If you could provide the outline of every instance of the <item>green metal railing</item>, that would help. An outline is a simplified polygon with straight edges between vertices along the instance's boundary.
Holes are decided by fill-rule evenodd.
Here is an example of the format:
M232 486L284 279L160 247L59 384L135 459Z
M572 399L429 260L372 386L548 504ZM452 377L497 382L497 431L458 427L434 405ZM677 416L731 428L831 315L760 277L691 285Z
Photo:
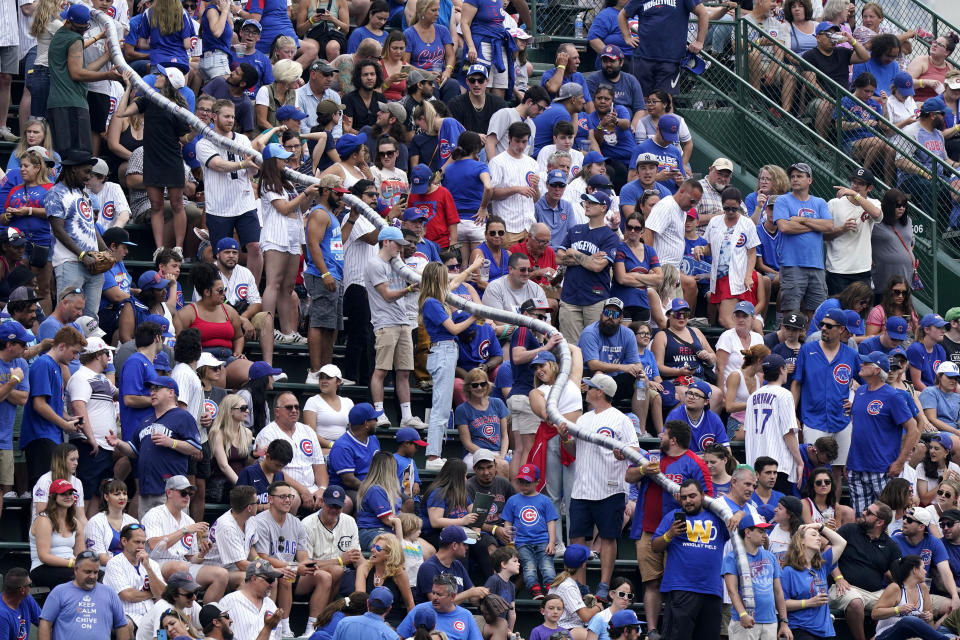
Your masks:
M884 21L883 26L891 27L898 32L905 32L910 29L926 31L932 35L934 39L939 36L951 32L960 34L960 30L918 0L872 0L879 4L884 11ZM907 55L908 60L920 55L926 55L929 51L929 41L922 38L914 38L912 42L913 52ZM960 68L960 48L947 60L954 68ZM861 11L867 0L856 0L856 23L861 24Z
M687 74L678 94L678 108L696 133L721 149L745 170L756 175L764 164L778 164L785 167L800 160L810 163L815 169L814 194L828 199L835 196L834 185L846 185L851 172L860 165L853 157L842 151L836 126L822 136L810 126L810 122L801 112L799 116L783 109L777 96L756 88L746 81L746 59L751 23L739 21L735 46L735 69L728 68L708 54L702 55L713 64L702 76ZM918 270L926 288L916 296L930 308L945 308L946 303L960 299L960 292L948 291L940 285L943 277L958 278L960 273L950 255L960 255L960 245L943 237L947 228L946 215L934 216L911 203L910 213L913 220L916 239L915 254L920 263ZM812 98L827 100L847 119L856 120L856 116L840 104L841 98L848 93L812 68L794 68L784 64L771 55L765 60L794 77L800 90L811 92L805 103ZM911 140L895 145L871 127L896 154L910 153L921 147ZM944 181L934 181L933 187L938 195L953 192ZM807 83L802 72L813 72L820 87ZM881 181L874 193L878 198L890 186ZM831 87L837 94L829 93L822 87ZM880 126L893 126L883 121ZM948 176L954 171L947 166Z

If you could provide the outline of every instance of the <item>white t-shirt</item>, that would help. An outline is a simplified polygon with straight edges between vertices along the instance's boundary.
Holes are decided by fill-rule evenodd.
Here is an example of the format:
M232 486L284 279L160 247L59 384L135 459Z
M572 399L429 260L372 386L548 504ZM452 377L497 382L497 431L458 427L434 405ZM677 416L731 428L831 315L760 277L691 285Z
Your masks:
M916 469L917 477L917 482L923 480L927 482L926 489L928 491L933 487L939 484L940 478L948 471L954 471L960 474L960 465L954 462L949 462L945 471L932 477L928 476L925 471L923 463L917 465Z
M144 516L142 522L148 539L168 535L195 522L188 514L186 508L182 511L179 520L175 519L166 505L159 505L150 509ZM182 561L198 553L199 549L195 533L187 533L177 541L163 549L151 549L150 557L162 565L171 560Z
M116 183L108 181L104 183L103 187L100 192L96 194L92 193L89 189L85 189L85 193L92 199L96 199L99 203L99 214L98 221L106 230L116 225L119 213L124 211L130 214L130 207L127 199L121 187Z
M174 605L162 599L157 601L141 619L136 634L136 640L156 640L157 631L159 627L160 620L166 611L170 609ZM189 615L191 623L195 628L200 629L199 616L201 607L195 600L189 608L180 611Z
M33 513L35 518L37 511L36 503L45 503L49 501L49 488L53 481L52 476L52 472L48 471L39 478L33 489ZM77 504L78 509L84 507L84 496L82 483L79 478L75 476L71 476L70 483L77 492Z
M586 606L584 602L578 586L575 580L571 578L568 578L556 586L549 589L549 594L554 594L559 596L563 602L564 606L564 613L558 622L558 626L566 629L570 629L586 626L576 612Z
M113 540L114 535L120 533L113 529L108 520L105 512L101 512L96 514L89 520L84 528L86 547L99 554L111 553L109 548ZM136 518L124 512L123 516L121 529L126 526L137 522Z
M110 431L117 433L117 410L114 398L118 390L103 374L97 373L85 366L81 366L70 378L66 386L68 401L81 401L85 403L90 426L99 447L109 451L114 449L106 443L106 437Z
M328 529L320 520L320 510L303 519L302 524L306 532L310 557L316 560L334 560L347 550L360 549L358 529L355 519L349 515L341 513L336 524L332 529Z
M616 460L611 450L586 441L578 441L576 453L577 460L571 497L584 500L601 500L619 493L628 493L629 487L625 480L625 474L630 463L626 460ZM621 442L624 447L639 447L637 435L632 423L627 416L615 408L611 407L601 412L591 411L584 414L577 420L577 427L589 433L597 433Z
M258 609L242 592L238 590L224 596L219 603L220 607L229 613L232 623L231 629L237 639L248 639L252 640L258 636L263 627L265 614L273 613L278 607L269 596L264 598L261 605ZM281 640L281 630L279 624L269 635L270 640Z
M206 138L201 138L196 145L196 158L203 168L205 203L205 210L209 216L236 217L257 208L256 200L251 181L253 169L245 169L228 172L217 171L207 166L212 157L220 157L227 162L240 162L244 157L231 151L225 151ZM233 140L252 152L252 147L247 136L231 133Z
M340 397L340 410L336 411L325 401L321 395L317 394L309 398L304 405L304 411L313 411L316 415L316 422L314 426L317 434L326 440L334 441L344 434L349 425L348 413L355 406L351 398Z
M743 363L744 359L741 353L743 347L735 329L728 329L721 334L717 341L715 348L716 352L722 350L729 354L727 362L722 375L724 379L733 371L740 369ZM750 333L750 347L761 344L763 344L763 335L752 331Z
M779 560L785 554L789 547L791 540L791 536L789 531L783 529L778 525L769 530L768 539L769 537L769 551L775 555Z
M843 227L849 219L859 220L856 230L843 232L835 238L825 242L825 269L833 273L850 274L869 272L872 267L872 229L876 222L860 205L851 203L847 197L830 199L828 206L835 228ZM880 201L869 197L869 202L879 209Z
M539 169L537 163L531 158L525 155L520 158L514 158L505 152L498 155L488 163L493 187L498 188L525 186L531 186L530 178L538 174ZM535 203L538 198L530 198L517 193L501 200L493 200L490 206L492 214L501 217L505 222L506 232L517 233L528 230L535 221Z
M787 474L790 482L799 483L801 470L797 468L793 457L786 445L783 436L798 429L793 396L789 390L776 384L768 384L759 388L747 400L744 423L746 459L752 461L761 456L768 456L777 461L779 471Z
M504 107L493 114L490 119L487 134L495 134L497 138L496 150L498 155L506 152L509 140L508 133L509 126L515 122L526 122L530 128L530 136L528 145L525 151L526 155L532 156L534 147L533 142L536 136L536 129L533 118L522 119L520 115L514 107Z
M148 573L146 568L140 564L132 564L123 553L115 556L107 563L102 583L118 593L127 589L134 589L146 591L150 590ZM139 624L140 619L149 612L154 604L152 599L144 600L137 602L129 602L120 598L124 612L135 624ZM154 561L148 558L147 562L156 576L161 576L161 567Z
M662 264L668 264L679 267L685 251L685 222L686 214L677 204L672 195L662 199L653 206L646 222L646 227L654 233L654 248Z
M741 216L733 227L727 227L724 216L720 215L710 219L702 237L710 244L712 257L710 291L716 293L716 283L719 277L720 257L722 252L729 252L728 271L730 293L735 296L745 292L744 280L747 274L748 250L757 247L760 243L756 230L756 226L749 217Z
M251 541L245 530L240 528L231 511L229 510L218 517L210 529L209 534L212 546L202 561L204 565L222 566L229 571L237 570L236 562L248 559L251 545Z
M519 306L528 299L545 299L545 294L541 286L532 280L528 280L519 290L514 290L509 280L509 275L493 281L487 287L482 298L483 304L494 308L519 313Z
M293 449L293 459L284 469L284 476L292 478L312 492L318 491L313 470L313 465L325 465L315 430L300 422L295 424L292 436L285 433L275 422L270 422L257 436L255 442L255 449L265 449L273 440L280 439L288 441Z
M173 368L171 376L179 388L178 402L183 403L186 409L196 420L201 444L208 440L207 429L202 427L199 422L199 417L203 412L204 396L202 384L194 369L186 363L178 363Z
M583 402L580 388L569 379L558 401L558 409L561 414L565 415L577 411L583 411ZM549 395L553 385L540 385L535 388L541 392L546 399Z

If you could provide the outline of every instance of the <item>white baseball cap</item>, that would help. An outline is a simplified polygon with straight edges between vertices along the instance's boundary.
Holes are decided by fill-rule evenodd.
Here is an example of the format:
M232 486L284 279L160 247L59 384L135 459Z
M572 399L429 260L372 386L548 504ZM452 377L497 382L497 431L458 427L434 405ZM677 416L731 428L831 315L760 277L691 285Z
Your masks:
M93 336L86 339L87 343L82 352L85 354L94 354L105 350L114 352L115 348L109 345L100 337Z
M210 353L205 351L201 353L201 354L196 367L217 367L221 366L225 363L219 360Z

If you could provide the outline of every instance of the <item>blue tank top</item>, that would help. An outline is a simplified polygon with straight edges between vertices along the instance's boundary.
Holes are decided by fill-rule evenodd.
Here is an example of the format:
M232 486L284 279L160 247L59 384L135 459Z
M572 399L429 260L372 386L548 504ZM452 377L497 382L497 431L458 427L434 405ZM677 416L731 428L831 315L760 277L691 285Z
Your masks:
M342 281L344 260L344 255L341 228L338 219L323 207L318 205L307 216L307 227L309 222L309 215L315 215L318 209L329 215L330 223L320 243L325 263L325 268L322 272L313 261L309 249L305 252L306 268L305 272L318 278L327 270L337 281Z
M672 331L665 329L666 341L664 353L664 366L680 369L685 364L690 364L693 368L690 375L702 378L702 367L696 355L703 347L694 331L690 330L692 339L691 343L680 341ZM673 379L677 376L669 376L663 375L664 379Z
M223 51L232 59L231 45L233 33L232 21L230 17L226 20L222 33L219 38L214 35L210 28L209 15L209 10L214 7L208 6L201 18L201 36L204 52L216 50Z
M506 250L501 248L499 258L500 264L495 263L493 254L485 242L479 245L480 250L486 259L490 261L488 283L493 281L507 274L508 267L509 255Z

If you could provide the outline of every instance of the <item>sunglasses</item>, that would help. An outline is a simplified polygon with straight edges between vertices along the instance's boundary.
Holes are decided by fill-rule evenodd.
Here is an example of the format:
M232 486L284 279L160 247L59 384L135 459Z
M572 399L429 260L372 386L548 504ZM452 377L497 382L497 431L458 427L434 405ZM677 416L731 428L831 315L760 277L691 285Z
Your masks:
M626 225L626 229L629 231L636 232L642 232L644 228L642 225Z
M368 191L370 192L365 192L361 195L372 198L377 198L379 194L378 193L377 191Z
M299 411L300 409L300 405L298 404L289 404L287 405L278 405L279 408L284 409L288 411Z
M247 405L242 405L240 406L234 407L234 409L243 412L249 411L249 406Z
M191 489L182 489L184 490L179 490L179 493L183 498L192 497L195 495L196 491Z
M894 289L890 292L895 296L904 296L908 294L908 291L905 289Z
M195 592L188 592L186 593L182 592L178 592L178 596L192 600L193 600L197 597Z
M724 212L729 212L731 213L740 211L740 207L733 206L731 207L726 206L722 208Z
M684 319L689 318L690 314L688 311L682 310L684 311L676 311L671 313L672 317L680 319Z
M640 338L646 338L648 339L652 337L651 333L644 332L640 332L636 335Z
M271 576L270 577L264 576L257 576L259 577L269 584L273 584L275 582L275 578Z
M382 545L377 544L375 544L371 546L371 551L381 552L383 549Z
M450 264L452 265L447 265L448 272L449 271L459 271L461 267L457 264Z
M602 315L608 318L617 319L621 317L621 311L617 310L603 310Z
M614 594L619 597L624 599L631 600L631 602L634 598L634 594L626 592L620 591L615 591Z
M386 157L390 157L396 154L396 150L386 150L382 151L379 151L379 155L382 156Z
M818 480L814 482L816 486L831 486L832 484L832 480Z
M878 514L868 509L865 509L863 513L864 517L869 516L871 516L875 518L879 518Z
M488 384L487 382L475 382L470 384L471 388L478 389L486 388Z
M822 322L820 326L822 330L833 329L841 327L841 325L839 324L830 323Z
M505 236L506 232L505 230L489 230L488 229L487 234L493 236Z
M534 271L534 269L530 267L515 267L515 270L521 273L530 273Z
M467 79L467 83L470 84L481 84L485 83L487 78L474 76L475 77L468 77Z
M142 524L136 523L132 524L126 526L129 530L133 530L144 529L145 531L145 527Z
M913 523L914 524L923 524L918 521L918 520L908 517L905 516L902 521L905 524Z
M948 498L952 498L953 496L951 493L943 490L937 490L936 495L939 496Z
M941 528L947 528L951 527L955 525L957 521L951 520L941 520L940 519L939 524Z

